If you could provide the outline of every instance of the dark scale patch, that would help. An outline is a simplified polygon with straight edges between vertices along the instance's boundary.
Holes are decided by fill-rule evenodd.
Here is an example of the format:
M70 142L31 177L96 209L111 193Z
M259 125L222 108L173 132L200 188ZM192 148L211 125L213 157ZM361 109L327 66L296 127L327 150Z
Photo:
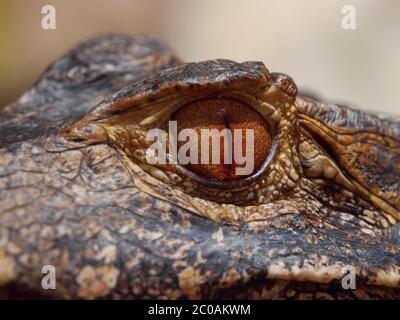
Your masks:
M39 221L45 225L55 225L61 222L61 221L64 217L64 210L60 210L59 208L53 208L50 206L46 206L44 209L43 214L40 216Z
M62 248L66 248L68 249L68 253L70 257L72 260L76 257L81 257L82 250L84 250L85 246L85 242L82 238L78 237L76 237L72 239L68 236L66 235L54 240L54 243L57 247Z
M400 247L400 223L398 223L386 230L384 230L384 236L386 240Z

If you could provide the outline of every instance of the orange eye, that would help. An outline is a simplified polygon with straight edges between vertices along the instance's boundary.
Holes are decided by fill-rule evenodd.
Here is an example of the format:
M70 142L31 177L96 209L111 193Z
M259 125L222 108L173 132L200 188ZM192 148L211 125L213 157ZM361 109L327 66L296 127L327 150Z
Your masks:
M172 116L172 120L177 121L178 136L182 129L193 129L199 137L196 148L198 163L187 163L186 168L199 175L220 181L238 179L254 174L261 166L267 158L271 147L271 139L269 127L260 114L247 104L228 98L211 98L193 102L186 105L177 110ZM246 161L252 161L251 172L238 174L238 168L246 167ZM215 152L215 145L216 139L220 139L217 148L219 147L219 161L213 160L213 152ZM208 150L203 150L202 145L204 139L208 139ZM188 141L177 141L178 149L182 147ZM204 135L206 131L219 134L215 137ZM245 158L239 161L237 155L238 151ZM208 161L204 161L204 152L208 151L207 155ZM225 159L227 154L230 160ZM241 147L240 151L236 150ZM251 139L249 135L253 135Z

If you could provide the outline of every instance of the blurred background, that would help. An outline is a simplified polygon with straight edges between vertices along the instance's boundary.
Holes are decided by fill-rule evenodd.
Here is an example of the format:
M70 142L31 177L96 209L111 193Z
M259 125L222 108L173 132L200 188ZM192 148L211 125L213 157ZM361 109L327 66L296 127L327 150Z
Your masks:
M186 61L196 61L214 58L229 58L237 61L262 60L269 70L283 72L292 76L300 88L316 95L325 101L344 103L367 110L400 114L400 0L363 0L355 1L327 0L323 1L315 0L166 0L52 0L1 0L0 5L0 107L12 102L25 90L30 87L48 65L82 40L99 33L108 32L123 32L133 34L151 33L161 37ZM56 8L56 30L42 30L42 6L51 4ZM345 5L352 5L356 10L356 30L343 30L341 23L344 15L341 8Z

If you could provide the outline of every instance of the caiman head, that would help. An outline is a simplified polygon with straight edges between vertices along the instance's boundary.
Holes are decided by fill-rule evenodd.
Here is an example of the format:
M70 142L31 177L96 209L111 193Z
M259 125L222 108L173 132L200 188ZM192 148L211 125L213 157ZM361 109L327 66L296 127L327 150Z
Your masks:
M347 298L400 298L400 121L393 117L369 114L343 106L322 103L298 94L295 82L287 75L269 72L262 62L237 63L229 60L212 60L196 63L180 63L164 43L152 37L108 35L85 42L49 67L36 84L14 103L3 110L0 121L0 284L4 295L10 297L38 296L76 298L247 298L256 299L279 298L304 299ZM172 145L184 146L180 133L187 129L200 130L226 128L252 129L254 146L253 171L240 176L236 174L239 164L234 161L228 164L194 164L171 161L164 163L154 161L149 133L156 128L166 144L165 159L174 159ZM54 266L57 275L55 291L42 288L42 268L47 265ZM169 130L170 121L177 123L177 132ZM228 146L223 144L220 151L224 154ZM190 142L184 151L192 150Z

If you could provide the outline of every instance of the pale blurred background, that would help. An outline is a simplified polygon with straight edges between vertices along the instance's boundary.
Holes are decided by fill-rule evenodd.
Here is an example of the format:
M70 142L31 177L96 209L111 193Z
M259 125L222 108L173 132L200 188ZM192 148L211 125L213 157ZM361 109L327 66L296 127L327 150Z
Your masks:
M291 75L301 89L312 92L326 101L345 103L368 110L400 114L400 0L363 0L357 1L321 0L201 0L60 0L56 1L22 0L1 0L0 8L0 106L6 105L15 99L37 79L46 66L79 42L98 33L109 32L123 32L132 34L153 33L166 40L175 51L186 61L196 61L214 58L227 58L239 61L262 60L271 71L279 71ZM45 31L41 27L41 7L47 4L54 5L56 9L57 29ZM345 30L341 27L342 5L353 5L356 10L356 30Z

